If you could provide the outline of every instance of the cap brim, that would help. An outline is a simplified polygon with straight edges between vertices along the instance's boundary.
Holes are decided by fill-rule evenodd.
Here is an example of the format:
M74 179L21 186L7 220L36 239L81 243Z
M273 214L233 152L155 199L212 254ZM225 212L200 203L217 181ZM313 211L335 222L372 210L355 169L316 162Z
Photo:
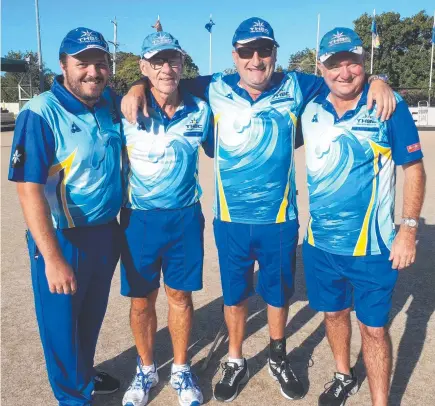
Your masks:
M103 47L98 45L89 45L87 47L76 52L71 53L69 52L63 52L66 53L68 55L72 56L77 55L87 50L92 49L98 49L110 55L110 51Z
M279 47L279 44L273 39L269 37L265 36L260 36L252 38L251 38L239 40L235 43L241 44L243 45L248 43L253 42L260 39L266 39L274 43L275 45L275 46Z
M323 54L324 55L319 56L319 61L323 63L324 62L332 56L338 53L346 52L353 53L358 55L362 55L363 53L363 47L361 46L358 46L350 48L337 50L336 52Z
M166 45L168 46L163 46L157 50L150 51L146 53L143 54L143 58L145 59L149 59L151 58L162 51L171 50L177 51L183 55L186 55L186 52L180 48L177 48L171 45Z

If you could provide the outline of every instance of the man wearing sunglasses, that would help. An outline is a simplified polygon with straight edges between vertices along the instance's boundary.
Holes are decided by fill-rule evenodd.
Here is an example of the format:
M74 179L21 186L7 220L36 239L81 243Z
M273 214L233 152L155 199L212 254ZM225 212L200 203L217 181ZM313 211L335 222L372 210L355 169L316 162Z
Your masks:
M255 292L253 272L255 260L259 265L257 292L266 300L270 338L269 357L269 371L273 379L278 380L283 397L299 400L305 393L303 386L292 370L286 355L285 325L287 321L289 300L293 293L293 267L298 239L298 228L294 166L293 156L296 124L304 105L325 86L322 78L296 72L274 73L278 46L272 27L262 18L251 18L242 22L235 32L233 39L233 58L238 73L230 75L219 74L193 79L182 84L197 95L204 97L210 104L215 120L215 182L216 188L214 229L219 258L221 278L225 308L225 318L229 334L229 358L223 365L222 377L215 387L213 396L220 401L231 401L236 398L239 386L249 379L248 365L242 351L247 315L247 300ZM147 83L131 88L129 97L123 99L123 113L132 121L136 120L138 108L145 104L143 88ZM375 81L377 105L384 105L383 114L388 115L395 102L393 94L385 82Z
M119 388L119 381L105 373L97 373L93 366L96 344L107 306L111 282L119 256L119 227L116 218L122 203L120 160L122 142L120 113L117 107L114 93L106 87L110 74L108 45L101 34L82 26L69 32L63 40L58 53L62 75L56 77L50 90L31 99L23 108L18 116L13 141L9 179L17 183L18 194L28 228L26 234L29 253L36 314L51 387L60 406L91 406L93 394L106 394L114 392Z
M330 384L319 398L319 406L342 406L348 397L358 391L358 381L350 364L351 321L350 314L353 301L362 339L362 348L372 399L373 406L387 406L392 363L390 335L386 326L392 302L392 296L399 272L415 261L417 227L425 190L425 174L419 137L414 121L405 102L397 95L397 109L389 120L382 122L376 117L376 109L370 110L367 105L368 87L365 83L364 52L361 39L352 29L337 27L325 34L320 43L319 66L328 88L308 104L301 118L305 147L310 208L310 220L303 248L304 267L309 303L315 310L324 312L326 332L336 363L336 372ZM402 165L404 173L402 223L396 236L394 221L396 165Z
M150 389L158 383L159 379L153 354L155 334L157 329L156 304L162 270L168 303L168 324L174 351L174 362L171 369L171 386L177 390L179 404L183 406L198 405L203 402L203 396L189 365L187 353L193 314L192 292L202 289L204 219L199 200L202 194L198 179L199 150L202 145L209 156L213 156L213 130L210 108L205 102L178 88L183 66L185 54L178 42L170 33L159 31L146 37L143 42L140 64L141 72L148 78L150 85L146 92L149 116L140 115L136 124L132 125L124 119L125 148L123 154L123 166L126 193L124 206L121 211L121 228L124 236L121 253L121 293L131 298L130 322L138 353L136 372L122 402L124 406L143 406L147 403Z

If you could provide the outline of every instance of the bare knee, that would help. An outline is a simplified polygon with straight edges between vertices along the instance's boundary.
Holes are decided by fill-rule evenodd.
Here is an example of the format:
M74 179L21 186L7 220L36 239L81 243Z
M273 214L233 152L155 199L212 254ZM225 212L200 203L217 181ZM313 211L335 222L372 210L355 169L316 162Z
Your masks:
M334 312L326 312L324 313L324 317L326 322L330 322L332 323L337 321L341 321L350 317L350 309L345 309L340 311Z
M190 310L193 306L192 300L192 296L191 292L180 291L170 288L166 286L166 290L168 301L169 306L175 307L181 310Z
M386 327L373 327L367 326L359 322L360 326L361 333L363 340L378 341L382 341L380 342L386 341L384 340L388 338L388 331Z
M155 305L157 297L158 289L144 298L131 298L131 305L130 312L131 316L135 317L139 317L147 314L151 312L155 311Z

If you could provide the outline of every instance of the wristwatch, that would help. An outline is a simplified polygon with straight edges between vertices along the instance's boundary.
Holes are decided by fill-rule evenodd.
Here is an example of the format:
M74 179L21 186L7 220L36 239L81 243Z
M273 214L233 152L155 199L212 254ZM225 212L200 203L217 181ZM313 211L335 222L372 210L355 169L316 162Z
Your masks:
M377 74L369 76L368 81L369 85L370 84L375 80L381 80L385 82L386 83L388 83L388 76L385 74Z
M418 227L418 219L412 218L402 218L402 222L401 223L402 225L406 225L408 227L417 229Z

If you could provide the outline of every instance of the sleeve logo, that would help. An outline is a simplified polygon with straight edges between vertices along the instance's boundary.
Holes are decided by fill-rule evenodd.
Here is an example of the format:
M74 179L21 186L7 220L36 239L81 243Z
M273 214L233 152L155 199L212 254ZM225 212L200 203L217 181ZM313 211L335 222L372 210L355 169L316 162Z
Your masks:
M15 150L11 158L11 164L12 168L14 168L23 167L24 165L25 156L24 149L22 146L18 145Z
M407 148L408 153L416 152L417 151L421 150L421 146L420 142L410 145L408 145Z

